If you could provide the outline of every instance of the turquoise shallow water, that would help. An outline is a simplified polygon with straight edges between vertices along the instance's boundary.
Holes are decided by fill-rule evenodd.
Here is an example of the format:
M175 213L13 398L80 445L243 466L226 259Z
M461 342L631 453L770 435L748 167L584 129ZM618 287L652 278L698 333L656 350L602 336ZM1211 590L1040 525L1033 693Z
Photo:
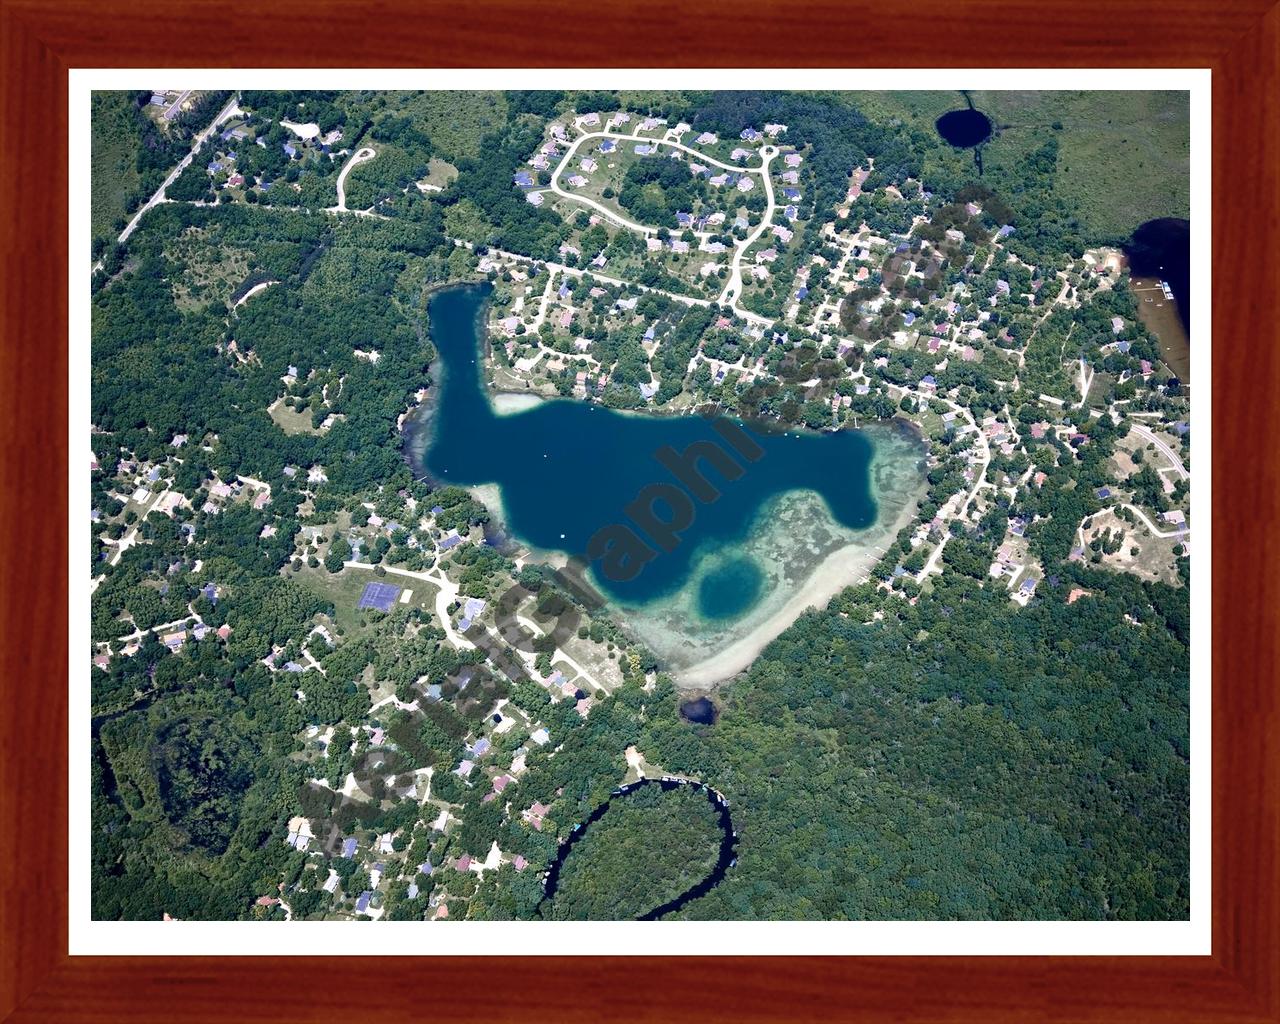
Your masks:
M440 355L432 370L439 386L431 416L420 424L421 436L407 438L413 467L441 483L500 486L505 526L524 543L584 558L601 592L625 606L643 607L690 583L702 562L742 542L769 499L791 490L810 489L822 495L836 521L854 530L874 524L877 513L869 472L875 443L863 432L773 434L732 420L711 421L699 416L653 416L618 413L594 404L571 400L547 401L525 411L504 415L495 414L480 376L482 313L489 286L461 286L437 292L429 306L429 334ZM711 561L699 584L699 609L709 618L730 618L748 611L758 598L764 575L750 558L738 553L719 565Z

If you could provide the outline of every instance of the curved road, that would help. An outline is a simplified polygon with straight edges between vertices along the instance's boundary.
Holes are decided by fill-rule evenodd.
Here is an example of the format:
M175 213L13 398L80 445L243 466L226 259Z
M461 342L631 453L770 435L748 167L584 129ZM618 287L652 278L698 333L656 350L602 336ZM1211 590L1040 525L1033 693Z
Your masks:
M1169 460L1181 479L1185 480L1189 478L1189 473L1186 469L1179 455L1148 428L1134 422L1130 428L1138 433L1147 440L1155 445Z
M333 212L356 212L346 210L345 181L350 171L359 164L372 159L376 156L376 151L368 147L364 147L356 151L344 166L340 172L336 187L337 197L337 205L328 209Z
M1190 533L1189 528L1185 527L1162 532L1143 510L1129 503L1121 502L1114 507L1121 507L1127 509L1136 515L1154 536L1161 538L1188 537Z
M768 165L779 151L774 146L766 146L761 149L762 159L761 169L767 204L766 209L759 225L735 249L731 262L730 277L718 301L722 304L728 306L741 318L765 324L772 323L765 318L741 309L737 304L742 290L742 258L748 248L755 243L771 225L776 206L771 178L768 172Z
M740 318L765 325L772 325L773 321L740 308L737 302L742 290L742 256L771 227L776 205L769 169L770 162L778 155L778 148L769 144L760 149L760 165L746 167L727 164L679 142L645 138L645 144L671 147L686 153L702 162L730 172L760 175L768 204L758 226L736 246L730 262L730 277L717 302L728 307ZM646 236L655 235L658 229L632 221L590 198L565 191L559 184L560 176L575 157L583 143L593 139L610 138L624 142L636 142L638 137L609 131L584 133L573 141L552 174L548 188L539 191L549 191L561 197L589 206L615 223Z

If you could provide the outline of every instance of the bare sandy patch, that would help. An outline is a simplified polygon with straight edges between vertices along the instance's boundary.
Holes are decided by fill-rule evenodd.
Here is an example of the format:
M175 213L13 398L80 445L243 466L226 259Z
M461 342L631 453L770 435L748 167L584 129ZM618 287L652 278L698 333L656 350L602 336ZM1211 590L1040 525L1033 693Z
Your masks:
M537 406L543 402L544 398L536 394L526 394L511 392L499 392L490 395L492 408L500 415L509 415L530 409Z
M280 124L301 139L305 141L309 141L317 137L321 133L318 124L310 122L306 123L297 123L287 120L281 120Z

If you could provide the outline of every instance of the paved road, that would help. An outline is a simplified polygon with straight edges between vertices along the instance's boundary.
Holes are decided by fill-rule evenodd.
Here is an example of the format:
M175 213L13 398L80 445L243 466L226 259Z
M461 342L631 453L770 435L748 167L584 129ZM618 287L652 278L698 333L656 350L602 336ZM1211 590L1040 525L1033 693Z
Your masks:
M991 460L990 444L986 436L976 422L970 410L947 399L941 399L958 415L963 416L974 431L982 452L981 468L957 513L956 519L966 523L969 510L976 495L986 482L986 476ZM946 529L934 551L916 578L921 583L931 572L940 571L940 563L944 548L951 535ZM926 396L917 391L912 391L918 397L928 397L931 401L939 400L937 396Z
M742 290L742 259L748 248L757 241L771 225L776 206L768 165L777 154L776 147L766 146L761 149L762 158L761 171L767 202L766 209L759 224L735 249L731 262L730 277L719 299L720 303L729 306L740 317L747 320L771 325L772 321L740 308L738 303Z
M163 113L162 116L166 121L172 120L180 111L181 105L191 95L191 90L184 90L178 97Z
M118 564L124 552L135 544L139 528L150 514L170 492L167 488L159 491L152 498L133 526L116 542L104 538L104 543L114 544L116 551L109 561L109 565L114 566Z
M778 152L776 146L766 145L760 149L761 163L754 166L741 166L724 163L682 143L668 140L646 139L649 144L670 147L685 152L699 161L730 172L759 175L765 191L768 206L755 230L736 246L731 262L730 277L718 300L719 304L728 305L741 319L771 327L774 321L740 308L738 304L742 289L741 267L743 255L771 226L776 203L768 167ZM625 142L636 142L638 137L610 131L584 133L574 140L551 176L548 191L567 199L589 206L613 222L646 236L655 235L659 229L633 221L590 198L566 191L559 184L560 176L575 157L583 143L594 139L611 138Z
M194 139L191 149L183 160L173 169L153 195L137 212L118 237L118 243L124 243L135 229L143 216L147 211L164 200L166 190L191 163L195 155L219 125L239 112L238 95L230 101L207 127ZM95 273L102 266L100 261L92 267Z
M591 267L583 268L573 268L557 262L540 260L527 255L489 247L488 251L494 255L532 264L542 264L550 273L558 272L579 278L589 276L599 281L621 287L632 287L644 292L652 292L692 306L710 306L714 304L711 300L667 291L603 274ZM453 242L456 246L468 249L475 249L474 243L454 237Z
M1143 523L1153 535L1160 538L1181 537L1189 537L1190 531L1188 527L1179 527L1166 531L1162 531L1146 514L1143 510L1131 504L1122 502L1115 506L1127 509L1134 513Z
M105 646L109 643L126 644L136 640L140 640L149 633L161 634L192 622L198 625L202 624L202 619L196 613L192 613L177 620L161 624L145 629L136 628L132 633L116 638L112 641L99 641L98 646Z
M1189 473L1186 469L1179 455L1147 427L1134 423L1131 429L1152 443L1168 458L1172 466L1183 480L1189 479Z
M459 589L457 584L438 572L434 574L420 571L415 571L389 566L382 566L389 575L398 575L432 583L437 587L436 610L442 627L451 643L458 649L472 649L475 645L454 629L448 611L449 604L457 598ZM373 564L352 560L343 563L345 567L372 570L376 568Z
M610 692L560 646L552 656L553 665L558 661L566 664L588 683L592 690L608 695ZM517 614L516 618L517 622L529 629L535 637L541 637L546 635L546 630L534 621L525 616ZM522 656L532 668L535 664L537 656L531 652L521 652ZM539 677L534 666L535 678Z
M538 191L545 192L549 191L559 196L590 207L611 221L646 236L656 235L657 229L631 220L596 201L580 194L565 191L559 184L559 177L577 153L580 146L588 140L600 138L627 139L634 141L633 137L611 132L603 131L581 135L571 143L565 154L550 177L549 187Z

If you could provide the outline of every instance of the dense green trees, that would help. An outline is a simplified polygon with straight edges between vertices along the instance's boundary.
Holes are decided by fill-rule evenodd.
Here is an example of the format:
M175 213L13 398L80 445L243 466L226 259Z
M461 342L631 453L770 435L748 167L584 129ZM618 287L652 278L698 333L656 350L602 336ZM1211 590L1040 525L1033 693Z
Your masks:
M620 642L624 685L583 719L569 700L552 704L541 686L497 679L480 652L454 650L428 614L399 608L313 651L324 672L272 673L261 661L277 645L293 657L315 614L334 614L294 547L303 523L327 526L359 504L351 523L365 529L371 503L386 520L407 496L441 509L432 529L467 531L489 515L466 490L413 484L400 456L397 419L430 378L423 294L431 284L467 273L475 258L445 238L443 210L466 209L488 243L549 259L572 229L549 210L532 208L510 181L568 99L556 93L509 93L510 121L460 163L458 183L435 199L395 195L391 219L333 218L273 207L165 205L153 211L95 284L93 376L94 507L110 519L121 511L110 480L121 455L165 461L176 433L190 438L164 474L191 505L136 521L139 541L112 566L100 560L126 525L116 521L95 536L94 640L109 641L198 613L209 627L231 626L226 640L190 635L177 653L144 631L136 653L94 670L93 859L96 917L247 918L255 898L286 884L296 916L323 915L331 905L306 857L282 843L284 822L305 809L346 829L396 829L424 857L483 855L494 840L533 867L438 881L468 898L472 918L531 917L539 899L537 872L563 837L618 785L631 744L653 764L709 781L729 797L742 849L724 883L683 912L689 918L1170 918L1187 914L1188 591L1065 561L1122 428L1090 422L1088 446L1044 440L1045 486L1017 499L1047 577L1029 608L1016 607L985 573L1012 511L1006 499L947 542L944 574L907 601L863 585L799 620L717 696L722 716L709 728L681 720L670 681L640 676L658 666L599 614L583 625L586 636ZM845 103L818 96L661 95L650 108L729 135L772 119L789 125L787 141L802 148L817 217L844 199L849 170L874 155L880 184L924 171L935 193L984 206L980 219L946 208L970 247L1001 220L1016 221L1023 256L1039 257L1085 237L1052 195L1057 156L1048 145L974 192L969 170L899 126L874 126ZM570 858L551 917L631 916L674 894L716 851L704 809L657 792L617 803ZM842 366L815 343L787 349L711 328L720 311L644 294L636 313L658 329L659 404L675 398L700 341L715 359L766 356L777 379L738 396L704 372L699 391L737 401L742 412L826 424L825 394L805 402L805 381L834 381ZM1022 385L1057 390L1060 356L1121 338L1131 349L1103 357L1117 377L1150 351L1128 293L1118 290L1044 323L1028 352ZM397 190L433 142L416 123L362 95L245 94L263 121L292 116L346 129L354 145L367 106L374 140L407 155L375 191ZM554 741L527 750L528 769L493 801L486 783L453 774L463 747L501 696L545 724ZM178 301L187 266L171 243L182 236L210 266L252 254L232 297L267 279L279 282L241 306ZM425 836L415 802L389 798L386 775L434 767L432 797L453 803L463 824L446 835ZM609 403L634 401L647 366L635 329L597 332L595 351L615 367ZM509 585L513 566L493 549L470 544L448 557L467 595L494 597ZM951 364L938 378L978 411L998 407L999 361ZM216 514L203 509L212 475L225 482L249 475L271 486L269 506L229 500ZM390 742L370 744L371 679L409 702L421 683L442 689L416 716L386 703L375 713ZM863 197L850 215L906 231L919 198ZM401 565L420 557L403 530L369 544L363 556ZM386 894L389 918L419 919L428 910L398 883ZM687 168L679 182L645 160L632 185L688 189ZM265 411L284 398L312 429L286 434ZM930 468L930 508L960 485L946 464ZM352 552L347 537L328 529L321 554L334 572ZM519 575L545 604L557 598L545 569L526 565ZM333 794L354 770L379 798L363 804ZM327 758L301 737L307 725L336 728ZM1159 483L1146 468L1133 480L1141 501L1160 507ZM306 172L299 205L316 208L326 178ZM884 396L853 396L859 415L893 414ZM550 807L541 833L514 814L538 800ZM885 376L909 383L921 368L895 353ZM914 569L923 560L903 539L890 553ZM1030 288L1031 271L1003 270L1015 291ZM331 861L347 882L361 882L352 862ZM306 485L310 468L322 466L327 484ZM577 97L606 110L617 96ZM1068 606L1064 595L1078 585L1091 593ZM216 605L200 592L209 581L220 588ZM483 669L462 689L460 668Z
M677 227L675 214L680 211L691 213L696 202L706 200L707 188L704 179L690 175L688 166L682 161L671 160L666 156L649 156L636 161L627 169L618 198L619 205L640 223L658 226ZM593 251L584 238L584 251Z
M555 897L542 906L542 917L554 920L624 920L637 918L679 896L710 874L717 860L721 838L717 814L703 793L685 786L666 792L651 784L624 796L614 797L607 811L575 844L563 865Z
M512 186L513 176L540 143L542 137L541 124L535 118L510 121L505 128L483 140L478 156L458 161L459 176L453 187L440 198L445 206L467 200L481 211L490 228L489 243L501 248L545 259L555 259L559 245L570 236L568 227L548 208L536 208L525 201L523 194Z

